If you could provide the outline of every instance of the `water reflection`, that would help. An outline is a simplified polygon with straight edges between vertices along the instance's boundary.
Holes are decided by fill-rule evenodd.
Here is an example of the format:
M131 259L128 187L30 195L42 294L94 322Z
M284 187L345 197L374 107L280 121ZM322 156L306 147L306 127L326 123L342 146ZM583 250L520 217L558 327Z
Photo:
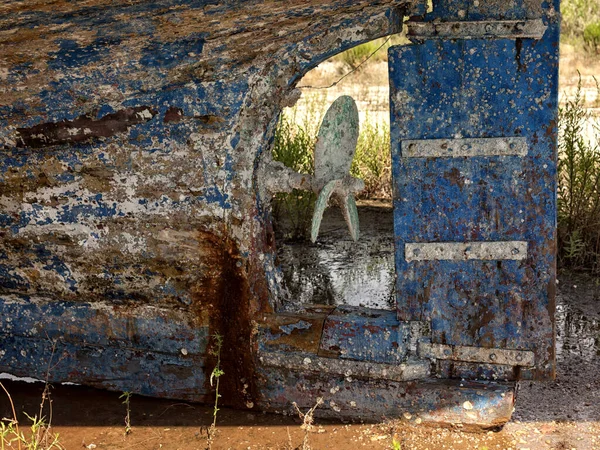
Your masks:
M574 354L584 359L590 360L600 356L600 300L594 294L598 288L593 282L579 287L581 294L573 292L560 293L557 299L556 322L556 350L558 359L564 358L570 354ZM587 299L584 297L592 297Z
M395 305L394 290L395 277L393 233L393 217L390 207L360 206L359 211L361 234L358 242L352 241L340 212L335 209L328 209L324 216L318 241L315 245L308 242L298 243L288 242L279 249L278 256L292 305L309 303L318 304L361 306L380 309L393 309Z

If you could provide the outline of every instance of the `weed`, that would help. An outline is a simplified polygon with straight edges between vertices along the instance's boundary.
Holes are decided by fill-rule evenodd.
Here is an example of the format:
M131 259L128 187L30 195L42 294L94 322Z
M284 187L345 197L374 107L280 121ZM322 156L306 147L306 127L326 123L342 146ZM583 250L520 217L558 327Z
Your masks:
M392 450L402 450L401 443L394 438L392 440Z
M42 414L44 406L45 400L48 399L49 385L46 383L40 406L40 415L32 416L25 414L31 422L29 436L26 435L19 426L13 401L10 394L4 385L0 381L0 386L4 391L8 398L12 411L12 418L3 418L0 421L0 449L15 448L14 443L19 450L65 450L59 441L59 434L50 432L50 422L46 423L45 418Z
M309 434L314 428L313 424L314 422L314 413L317 407L324 403L323 399L322 397L318 397L314 406L307 411L306 413L302 413L295 401L292 403L297 412L299 417L302 421L301 429L304 431L304 436L302 444L299 448L301 450L310 450L311 448L309 444Z
M131 426L130 415L130 399L133 393L126 391L125 390L119 398L120 399L124 399L122 403L126 406L125 427L125 435L126 435L130 434L132 430Z
M215 436L217 428L216 429L217 415L219 410L218 405L218 401L221 396L219 393L219 387L220 377L225 374L220 365L221 363L221 351L223 344L223 337L219 334L213 334L213 346L209 352L212 355L216 357L216 363L210 375L210 385L215 387L215 400L213 412L213 421L208 430L208 449L210 450Z
M586 135L591 119L590 112L584 108L585 100L581 94L581 78L574 99L567 101L565 105L559 112L558 197L557 201L558 215L558 247L559 263L568 268L590 270L596 273L600 271L600 149L598 143L600 139L600 129L597 122L592 132L595 136ZM600 95L600 86L597 91Z

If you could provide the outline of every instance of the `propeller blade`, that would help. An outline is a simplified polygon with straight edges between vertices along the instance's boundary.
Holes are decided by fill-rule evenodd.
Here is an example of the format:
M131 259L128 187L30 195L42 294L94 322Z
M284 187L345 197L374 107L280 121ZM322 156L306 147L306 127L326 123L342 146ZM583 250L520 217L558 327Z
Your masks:
M348 193L344 196L345 198L340 199L340 205L342 208L343 215L346 222L348 226L350 234L354 241L358 241L360 232L359 227L359 220L357 208L353 195Z
M311 231L311 240L314 244L317 239L320 226L324 212L327 207L329 199L334 191L335 188L338 183L338 180L332 180L326 184L320 192L317 199L315 206L312 220Z
M349 96L340 96L333 103L326 112L320 127L315 148L315 178L324 185L334 179L342 179L349 173L359 134L359 122L358 111L355 101Z

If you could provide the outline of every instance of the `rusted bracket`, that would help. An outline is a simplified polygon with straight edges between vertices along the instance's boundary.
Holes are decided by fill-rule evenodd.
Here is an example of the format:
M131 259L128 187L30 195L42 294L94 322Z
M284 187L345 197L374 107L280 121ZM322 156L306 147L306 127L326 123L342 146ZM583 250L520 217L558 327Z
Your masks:
M514 366L533 367L535 356L532 351L508 349L487 348L467 346L457 346L425 342L421 341L418 346L418 355L425 358L480 363L509 365Z
M499 39L513 39L524 38L541 39L547 27L540 18L532 20L477 21L443 22L407 22L408 31L406 36L412 41L418 41L430 39L474 39L478 38Z

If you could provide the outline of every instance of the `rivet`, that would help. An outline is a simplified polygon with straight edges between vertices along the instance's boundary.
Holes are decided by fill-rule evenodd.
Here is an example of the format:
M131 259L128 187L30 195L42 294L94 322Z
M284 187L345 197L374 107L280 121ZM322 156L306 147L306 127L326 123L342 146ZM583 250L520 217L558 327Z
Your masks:
M523 356L519 354L517 356L516 354L516 359L519 363L520 362L523 360Z
M485 31L489 33L490 32L494 29L493 28L492 24L489 24L489 23L485 25Z
M497 355L494 353L493 353L489 355L489 359L492 361L495 361L497 359Z

